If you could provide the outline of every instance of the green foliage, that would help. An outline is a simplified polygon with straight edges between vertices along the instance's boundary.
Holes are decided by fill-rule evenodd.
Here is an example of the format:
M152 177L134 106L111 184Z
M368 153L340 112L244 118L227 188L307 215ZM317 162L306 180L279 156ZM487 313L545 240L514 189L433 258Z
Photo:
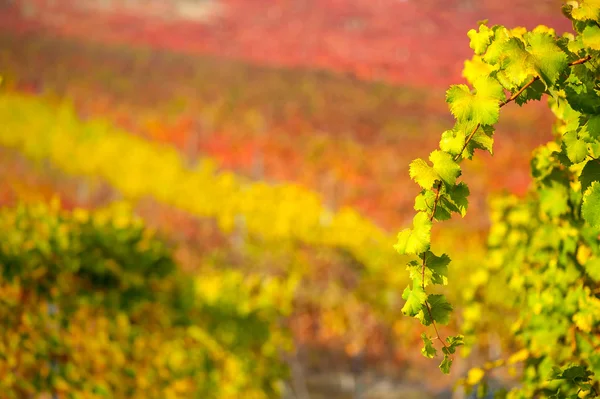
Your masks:
M598 296L600 272L600 100L598 56L600 48L600 2L585 1L568 1L561 11L573 21L575 35L568 33L558 37L552 29L540 26L529 32L522 28L513 29L481 23L478 29L469 31L470 46L476 55L465 64L464 75L472 85L460 84L451 86L446 95L450 111L456 120L455 126L442 134L438 150L433 151L430 157L433 167L419 158L410 165L410 176L422 189L415 201L416 216L413 230L405 230L399 235L398 252L418 256L420 261L410 260L407 269L414 284L405 291L403 313L416 318L425 326L434 326L435 336L422 335L424 357L437 357L436 342L440 344L443 356L439 369L448 374L457 347L463 344L463 336L441 338L438 325L450 323L452 307L443 294L428 292L435 285L446 284L450 258L445 255L436 258L431 237L432 222L449 220L453 213L466 214L469 191L465 183L460 181L460 164L463 159L471 159L477 149L493 153L493 125L498 121L501 108L512 102L522 105L545 94L550 97L550 107L557 117L554 140L534 151L531 163L533 185L526 198L506 197L493 202L488 256L478 267L477 277L466 279L467 301L465 315L468 320L482 314L482 306L490 306L506 317L517 344L524 348L506 362L499 362L510 367L516 362L524 362L521 386L499 395L512 398L551 397L596 397L600 388L594 375L600 375L600 357L597 352L600 342L600 300ZM485 373L479 369L465 380L467 385L480 384ZM503 298L491 298L500 292Z
M257 276L244 276L239 272L222 268L212 273L206 271L197 278L184 274L176 268L168 248L122 205L92 212L79 209L70 212L62 211L55 202L52 206L34 205L0 209L0 315L3 331L0 341L0 389L3 398L19 398L53 394L59 397L90 398L110 397L115 398L143 397L148 398L231 398L236 397L263 398L279 396L279 382L286 374L278 353L290 346L275 326L283 309L289 306L294 286L284 280L273 279L263 284Z
M413 218L413 228L404 230L398 234L398 241L394 247L400 255L409 254L419 254L425 252L429 247L431 228L432 224L425 212L420 212Z

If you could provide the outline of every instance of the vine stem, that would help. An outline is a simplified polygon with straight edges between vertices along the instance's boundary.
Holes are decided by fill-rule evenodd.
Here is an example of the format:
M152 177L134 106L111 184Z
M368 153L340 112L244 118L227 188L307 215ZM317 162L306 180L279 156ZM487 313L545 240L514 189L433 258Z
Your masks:
M499 109L514 101L528 88L541 78L537 75L528 82L516 92L499 104ZM459 153L452 160L457 161L461 158L463 153L467 146L474 136L477 131L481 126L481 123L478 123L467 138ZM433 221L440 197L440 194L442 183L438 182L435 189L436 193L435 199L432 208L432 212L429 218L430 222L434 222ZM425 302L426 307L436 334L436 338L440 341L445 348L448 347L440 335L435 322L433 318L431 308L427 300ZM583 64L591 60L591 55L587 55L587 56L568 63L569 67ZM425 289L426 253L423 253L422 272L422 289Z
M579 65L591 60L592 56L590 55L586 55L588 56L579 59L575 61L569 63L568 65L571 66Z
M434 328L436 334L436 338L441 342L444 348L447 348L447 346L443 339L441 337L439 333L435 322L432 315L431 309L428 302L426 300L425 304L431 320L432 320L432 324Z
M501 108L511 102L515 100L528 88L533 84L541 78L538 76L536 76L515 93L507 99L500 103L499 107Z
M433 222L434 217L439 199L441 187L441 183L438 183L438 184L436 188L436 195L432 209L432 212L429 218L429 222ZM422 269L422 288L424 291L425 287L425 279L426 259L426 255L424 252L423 256Z

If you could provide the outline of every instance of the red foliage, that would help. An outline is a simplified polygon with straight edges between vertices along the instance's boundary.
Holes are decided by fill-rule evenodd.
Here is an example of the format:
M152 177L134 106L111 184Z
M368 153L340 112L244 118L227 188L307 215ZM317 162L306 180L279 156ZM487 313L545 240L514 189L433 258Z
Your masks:
M490 22L512 26L523 25L532 28L532 21L544 23L564 31L570 29L569 20L556 17L558 5L551 1L532 2L523 0L429 0L425 1L393 0L220 0L217 11L199 21L184 20L176 5L182 1L163 2L154 0L134 9L118 8L110 11L96 8L83 8L74 1L16 0L15 7L0 12L0 25L3 29L23 31L34 29L44 29L61 36L74 36L104 42L141 45L193 53L208 54L273 66L328 69L351 74L365 80L378 80L422 86L444 86L459 79L463 60L471 55L465 31L474 27L478 19L491 18Z

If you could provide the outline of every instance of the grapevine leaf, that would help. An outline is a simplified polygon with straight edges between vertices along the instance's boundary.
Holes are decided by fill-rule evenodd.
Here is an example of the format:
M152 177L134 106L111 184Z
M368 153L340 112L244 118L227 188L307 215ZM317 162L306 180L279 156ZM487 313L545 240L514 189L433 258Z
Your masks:
M427 326L435 322L439 324L446 325L448 324L450 319L450 315L453 309L451 305L447 301L444 295L432 294L427 297L427 302L429 305L429 310L423 311L423 316L422 323Z
M526 36L530 47L529 51L532 57L532 62L539 75L546 85L550 87L554 84L560 74L568 65L568 56L556 45L555 40L551 35L541 32L533 32Z
M414 210L421 211L430 214L433 212L433 204L435 203L436 193L432 190L423 190L415 199L415 203ZM435 208L434 218L439 221L447 220L451 218L451 212L456 211L455 207L446 200L442 194L438 199L438 204Z
M579 163L585 160L588 152L587 149L587 145L585 141L579 138L577 132L572 131L567 133L563 136L563 140L569 160L574 163Z
M430 213L433 211L433 205L435 201L436 194L433 190L430 189L426 190L422 190L419 195L415 198L415 203L414 208L416 211L420 211ZM442 220L448 220L450 216L448 212L448 217ZM436 211L437 214L437 208Z
M421 352L425 357L430 358L434 358L437 354L437 350L433 347L433 343L431 339L428 337L426 333L422 333L421 335L424 345L422 349L421 348Z
M479 149L487 151L493 155L493 145L494 141L492 137L493 136L494 128L491 126L484 125L477 129L467 147L467 151L469 154L468 158L471 159L474 149Z
M567 213L569 209L568 202L568 192L566 187L553 180L550 186L541 188L539 192L540 200L540 210L551 217L557 217Z
M462 75L471 85L478 77L482 76L487 76L491 74L494 69L494 67L484 62L481 56L474 55L471 60L465 60Z
M591 137L592 138L596 140L600 137L600 115L594 115L589 118L589 119L587 123L587 128L588 132Z
M453 360L452 359L449 355L445 354L444 353L444 358L442 362L440 363L439 367L441 371L445 374L449 374L452 364Z
M449 202L456 207L456 211L463 217L465 216L468 208L468 197L470 193L468 186L463 182L462 182L449 189L447 192L449 198Z
M557 146L554 142L550 144L542 146L534 150L533 156L530 163L532 175L536 180L542 180L552 173L552 172L556 166L556 161L555 154L558 153L556 148Z
M405 229L398 234L397 243L393 246L400 255L410 254L421 254L429 249L432 223L428 216L425 212L418 212L413 221L413 229Z
M491 65L495 65L499 62L501 57L504 52L503 46L509 38L508 34L508 30L504 27L500 26L495 26L491 29L494 31L494 39L490 44L483 58L485 62Z
M441 139L439 144L441 149L446 152L451 154L456 155L460 154L466 140L467 135L466 131L463 127L466 125L472 125L472 123L468 123L466 124L461 124L461 126L455 126L453 129L444 131L442 134Z
M467 35L470 39L470 46L474 51L475 55L480 55L484 53L487 49L491 41L494 36L494 32L484 24L480 24L479 27L479 32L474 29L468 31Z
M583 45L592 49L596 50L600 50L600 29L597 25L592 25L586 27L581 34L582 38Z
M529 76L536 74L532 62L531 56L525 48L525 45L522 40L513 37L507 40L502 46L502 51L500 59L501 71L498 75L508 89L512 90L522 86Z
M438 257L433 252L429 251L426 254L426 265L427 269L431 270L431 280L433 284L447 285L448 267L451 260L448 255L444 254Z
M440 149L453 155L464 155L460 152L464 149L467 158L471 160L475 149L481 149L493 153L493 140L492 136L494 130L492 126L482 126L478 127L476 122L468 121L469 122L457 123L453 129L445 131L442 135L440 142ZM464 145L468 136L474 134L465 148Z
M471 120L484 125L493 125L498 121L499 113L499 104L504 98L504 92L502 86L494 79L487 77L483 77L474 81L475 94L467 86L463 84L451 86L446 94L446 102L449 103L450 111L459 122Z
M587 273L594 281L599 282L600 280L600 258L596 257L593 257L586 262L584 266Z
M402 298L406 300L405 304L401 310L404 315L412 317L416 316L422 312L427 296L420 284L416 281L414 281L412 290L408 285L402 294Z
M436 150L431 153L429 158L433 164L433 168L440 178L447 184L451 186L455 184L457 176L460 176L460 167L453 159L451 155L443 151Z
M416 281L421 285L427 287L431 282L432 272L428 269L423 270L422 264L414 260L408 262L406 269L409 271L409 276L411 280Z
M574 384L578 385L581 383L587 382L593 374L585 366L579 365L571 366L563 371L559 369L554 370L554 374L551 379L560 380L566 380Z
M573 19L581 21L590 20L594 21L598 19L600 15L600 2L597 0L585 0L587 1L580 2L576 8L571 8L571 15Z
M451 218L451 213L454 212L458 213L464 217L468 207L468 200L469 190L467 186L463 181L457 185L445 189L444 192L439 195L437 206L435 208L434 218L439 221L447 220ZM425 212L431 215L437 194L432 190L422 190L420 194L415 199L414 210Z
M410 177L418 184L423 188L429 189L433 186L435 182L439 177L436 171L423 160L419 158L415 160L410 164L409 171Z
M456 350L457 347L460 346L464 345L464 336L462 335L458 335L454 336L448 336L446 339L446 347L443 349L444 353L449 354L454 354Z
M595 159L587 162L584 167L579 178L581 185L581 190L583 194L591 184L595 181L600 181L600 161Z
M600 97L594 90L583 85L576 86L570 85L565 88L566 98L569 104L575 111L591 114L600 114Z
M600 227L600 182L596 182L591 183L591 184L586 191L583 197L582 211L582 215L585 221L593 227Z

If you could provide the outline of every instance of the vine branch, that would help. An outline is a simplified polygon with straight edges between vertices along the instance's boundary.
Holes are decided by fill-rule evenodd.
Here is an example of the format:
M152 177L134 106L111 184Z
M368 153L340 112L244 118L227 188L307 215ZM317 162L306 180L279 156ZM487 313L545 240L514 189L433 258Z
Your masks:
M442 344L444 348L447 348L447 346L443 339L441 337L439 333L435 322L432 315L431 309L428 302L426 300L425 304L433 326L435 331L437 340L439 340Z
M528 88L541 78L537 76L529 81L516 92L499 104L499 109L514 101ZM466 139L464 144L458 154L452 160L457 161L461 158L464 151L474 136L477 131L481 126L481 123L478 123ZM439 181L435 188L436 194L429 220L431 223L433 221L440 197L440 193L442 185L443 184ZM440 335L435 322L433 318L431 308L427 300L424 302L436 334L436 339L440 341L445 348L448 347ZM583 64L591 60L591 55L587 55L587 56L568 63L569 67ZM425 289L426 252L422 257L422 288Z

